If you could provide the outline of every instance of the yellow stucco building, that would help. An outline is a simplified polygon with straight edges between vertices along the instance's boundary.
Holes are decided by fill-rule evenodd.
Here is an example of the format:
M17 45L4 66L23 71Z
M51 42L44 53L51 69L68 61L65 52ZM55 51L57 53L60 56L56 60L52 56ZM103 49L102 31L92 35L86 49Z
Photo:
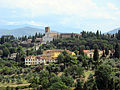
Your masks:
M57 58L64 50L59 49L56 49L52 50L47 50L43 51L43 54L42 55L38 55L34 56L34 55L26 57L25 60L25 65L34 65L42 63L46 63L44 64L51 62L57 62ZM65 50L66 52L70 54L75 55L75 53L68 50Z

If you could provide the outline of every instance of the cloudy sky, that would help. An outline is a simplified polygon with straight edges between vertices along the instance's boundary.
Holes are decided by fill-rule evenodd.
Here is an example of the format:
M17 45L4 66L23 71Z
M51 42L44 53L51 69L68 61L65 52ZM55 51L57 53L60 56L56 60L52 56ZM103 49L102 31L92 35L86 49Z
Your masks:
M48 26L49 26L54 30L62 32L80 32L80 30L92 31L101 30L102 32L106 32L116 28L120 27L120 1L118 0L0 0L0 26L5 25L20 25L27 24L39 26L43 27Z

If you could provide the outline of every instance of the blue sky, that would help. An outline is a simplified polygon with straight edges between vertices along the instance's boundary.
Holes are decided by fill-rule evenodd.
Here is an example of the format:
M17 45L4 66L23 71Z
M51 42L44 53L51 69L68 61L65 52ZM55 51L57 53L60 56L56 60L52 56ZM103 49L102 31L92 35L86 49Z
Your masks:
M0 29L2 26L9 25L20 25L27 24L44 27L46 26L50 26L52 30L55 30L61 32L78 32L78 33L82 30L91 31L95 32L97 30L101 30L102 32L106 32L114 29L120 27L120 4L119 6L120 2L119 0L0 0Z

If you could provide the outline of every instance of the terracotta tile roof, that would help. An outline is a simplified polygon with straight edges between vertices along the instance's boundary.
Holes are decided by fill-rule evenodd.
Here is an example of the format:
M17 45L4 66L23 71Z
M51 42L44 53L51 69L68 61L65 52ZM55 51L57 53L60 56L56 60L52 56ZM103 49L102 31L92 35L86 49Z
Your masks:
M24 58L26 59L29 59L37 56L33 55L32 56L28 56Z
M42 55L35 55L37 56L34 55L25 57L25 59L29 59L33 58L40 59L44 59L48 60L53 59L57 59L57 57L53 57L53 54L51 53L56 52L63 52L64 50L59 49L56 49L52 50L48 50L44 51ZM67 50L65 50L69 53L73 53L71 51Z
M32 39L28 39L27 41L32 41Z
M59 49L56 49L52 50L47 50L42 53L44 53L57 52L63 52L64 50ZM70 51L65 49L65 51L69 52L67 53L73 53Z
M37 38L34 40L38 41L42 41L42 38Z
M91 53L89 52L94 52L94 50L83 50L84 54Z

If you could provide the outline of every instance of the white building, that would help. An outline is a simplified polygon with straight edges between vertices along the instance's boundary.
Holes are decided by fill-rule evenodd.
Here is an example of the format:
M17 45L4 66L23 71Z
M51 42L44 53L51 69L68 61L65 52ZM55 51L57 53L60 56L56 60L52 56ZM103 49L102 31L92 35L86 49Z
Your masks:
M51 36L50 35L48 31L46 34L45 32L45 35L42 39L42 44L45 44L49 42L53 41L53 37Z
M35 65L43 63L46 64L50 62L54 63L58 61L57 60L53 58L51 58L51 55L35 55L37 56L33 55L31 56L29 56L25 57L25 65Z

